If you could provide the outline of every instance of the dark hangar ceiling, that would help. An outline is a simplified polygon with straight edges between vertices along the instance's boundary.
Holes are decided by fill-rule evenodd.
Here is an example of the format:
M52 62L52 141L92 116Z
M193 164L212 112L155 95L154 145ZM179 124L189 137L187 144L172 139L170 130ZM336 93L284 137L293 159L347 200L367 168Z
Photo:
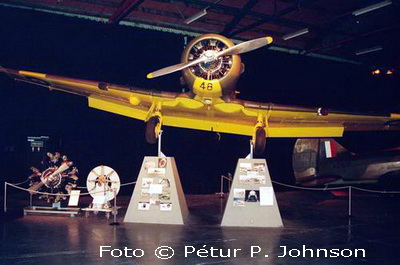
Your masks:
M0 1L0 6L29 9L62 15L70 16L112 24L117 24L170 32L190 36L210 32L219 33L236 40L245 40L269 35L274 37L274 44L270 49L296 54L352 63L361 63L373 66L400 67L400 15L399 0L282 0L173 0L35 0L18 0L8 1ZM184 21L203 11L206 15L187 25Z

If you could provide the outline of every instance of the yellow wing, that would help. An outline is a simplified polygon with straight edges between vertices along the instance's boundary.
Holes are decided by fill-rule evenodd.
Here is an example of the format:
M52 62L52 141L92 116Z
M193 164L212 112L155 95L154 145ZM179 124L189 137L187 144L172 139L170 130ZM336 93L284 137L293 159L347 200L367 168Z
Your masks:
M192 98L187 93L178 93L160 92L105 83L25 71L0 68L0 72L4 72L16 80L46 87L52 90L57 90L87 97L90 107L141 120L146 121L153 116L156 109L161 109L163 125L201 130L236 134L252 136L257 122L261 120L264 122L267 137L338 137L342 136L344 131L395 130L400 130L400 114L377 115L349 113L331 112L327 115L318 115L319 108L312 108L298 107L243 101L224 102L219 100L209 106L202 102Z

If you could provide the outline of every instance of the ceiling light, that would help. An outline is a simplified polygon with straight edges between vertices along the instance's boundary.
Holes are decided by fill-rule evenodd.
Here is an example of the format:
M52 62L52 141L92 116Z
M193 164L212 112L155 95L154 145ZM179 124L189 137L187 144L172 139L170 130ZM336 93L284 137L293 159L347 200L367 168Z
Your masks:
M380 46L375 46L377 47L374 47L366 49L360 50L356 52L355 51L355 55L357 55L357 56L366 54L378 51L384 49Z
M372 75L379 75L381 73L380 69L376 69L372 71Z
M386 75L393 75L394 74L394 70L393 69L389 69L386 71Z
M207 8L204 9L190 17L186 19L185 19L184 23L186 24L190 24L196 21L206 15L207 15Z
M282 37L285 41L291 39L308 33L309 31L309 29L307 28L305 28L289 34L287 34Z
M381 8L392 4L392 2L391 0L387 0L387 1L380 2L376 4L365 7L355 11L352 13L354 16L358 16Z

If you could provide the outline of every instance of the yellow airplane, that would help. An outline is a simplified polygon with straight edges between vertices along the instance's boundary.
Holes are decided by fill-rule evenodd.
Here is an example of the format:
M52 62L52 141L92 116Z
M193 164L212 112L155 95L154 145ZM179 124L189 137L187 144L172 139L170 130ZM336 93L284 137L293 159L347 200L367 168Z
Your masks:
M262 154L265 148L266 137L293 137L297 138L318 137L341 137L345 131L400 130L400 114L377 115L336 112L320 107L312 108L280 105L269 103L262 103L240 100L236 98L235 86L240 75L244 69L239 54L263 47L271 43L273 38L268 37L251 40L235 45L231 40L216 34L205 34L194 39L189 43L183 52L180 64L167 67L148 74L147 78L153 78L177 71L182 71L184 81L191 91L187 93L180 93L160 92L132 87L58 76L27 71L2 68L0 70L17 80L46 87L52 90L57 90L87 97L90 107L141 120L146 121L146 140L150 143L155 143L159 136L162 125L233 134L251 136L255 154Z

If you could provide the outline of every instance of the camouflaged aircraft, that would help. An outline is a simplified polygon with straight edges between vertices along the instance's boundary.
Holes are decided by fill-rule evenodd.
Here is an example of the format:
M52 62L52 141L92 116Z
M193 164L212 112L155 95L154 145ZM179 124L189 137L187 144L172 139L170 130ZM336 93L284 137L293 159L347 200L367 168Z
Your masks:
M305 186L319 186L340 185L367 184L376 183L384 178L390 181L388 178L400 178L400 148L384 150L377 152L356 154L349 151L333 139L298 139L295 144L293 152L293 167L296 183Z

